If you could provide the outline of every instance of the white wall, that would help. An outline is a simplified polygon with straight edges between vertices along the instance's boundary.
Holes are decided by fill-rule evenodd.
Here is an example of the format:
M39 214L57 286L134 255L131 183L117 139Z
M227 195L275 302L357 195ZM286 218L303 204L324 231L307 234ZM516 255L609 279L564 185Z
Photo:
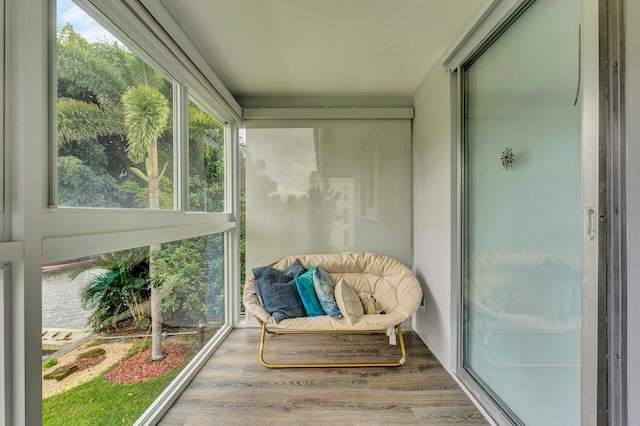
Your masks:
M421 283L425 300L425 312L417 311L414 329L446 369L453 371L456 367L454 346L456 321L452 314L452 304L457 303L453 291L451 267L452 261L452 225L456 223L452 219L452 190L454 182L454 144L452 140L452 116L450 82L451 77L441 66L436 66L426 76L414 93L415 118L413 125L414 211L414 265L416 275Z
M629 289L628 298L629 326L629 395L628 399L630 424L636 424L640 419L640 388L640 364L636 361L640 360L640 313L637 308L640 301L640 193L638 189L640 185L640 28L637 24L640 20L640 3L636 0L627 0L627 13L626 17L627 37L626 41L627 57L626 71L627 79L627 137L628 149L627 156L628 184L627 188L628 206L627 214L628 220L628 276Z

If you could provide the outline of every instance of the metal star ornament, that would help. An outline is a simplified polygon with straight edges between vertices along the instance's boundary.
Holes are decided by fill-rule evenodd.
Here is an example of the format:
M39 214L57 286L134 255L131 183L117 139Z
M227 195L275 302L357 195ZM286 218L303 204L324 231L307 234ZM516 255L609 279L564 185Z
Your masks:
M512 149L507 147L502 153L500 158L502 166L507 171L513 167L515 160L515 156L513 153Z

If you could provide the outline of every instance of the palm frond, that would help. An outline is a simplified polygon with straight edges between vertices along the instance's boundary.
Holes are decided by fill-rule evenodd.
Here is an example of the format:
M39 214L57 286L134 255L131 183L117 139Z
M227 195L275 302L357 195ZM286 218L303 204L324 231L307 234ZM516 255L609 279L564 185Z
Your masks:
M59 41L57 45L57 68L59 77L69 79L81 86L85 87L96 95L101 106L115 108L119 106L122 94L128 85L123 78L120 69L106 59L100 56L89 46L80 43L74 44L63 43Z
M144 62L141 58L132 55L128 57L125 65L130 79L129 83L131 86L144 85L149 86L161 92L167 82L163 76L157 72L150 66Z
M135 167L130 167L130 170L137 176L141 179L146 182L149 182L149 180L148 176L139 169Z
M190 104L189 109L189 138L200 144L206 144L217 147L222 142L224 135L224 125L214 116L205 112L193 104Z
M77 100L63 98L58 101L57 108L58 144L62 144L69 141L82 139L98 135L121 134L125 134L124 119L122 115L119 111L109 108L101 108L97 105Z
M128 89L122 96L122 102L124 113L125 124L129 141L128 146L129 157L135 162L141 162L147 157L150 148L157 140L165 130L171 111L167 99L156 89L152 87L143 85L139 85Z
M166 162L164 166L159 174L158 178L160 181L163 177L166 171L169 164L169 162Z

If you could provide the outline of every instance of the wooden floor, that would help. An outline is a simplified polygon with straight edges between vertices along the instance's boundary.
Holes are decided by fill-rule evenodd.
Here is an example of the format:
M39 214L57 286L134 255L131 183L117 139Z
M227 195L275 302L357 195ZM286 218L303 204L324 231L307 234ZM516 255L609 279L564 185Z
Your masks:
M411 331L404 333L408 356L406 364L401 367L333 368L318 368L271 370L261 366L258 357L260 329L235 329L163 418L159 425L225 425L232 424L255 425L405 425L416 424L439 425L484 425L488 423L418 337ZM383 335L318 335L276 336L268 335L265 347L265 358L270 362L359 361L372 354L378 359L396 360L400 358L398 346L388 346L388 338Z

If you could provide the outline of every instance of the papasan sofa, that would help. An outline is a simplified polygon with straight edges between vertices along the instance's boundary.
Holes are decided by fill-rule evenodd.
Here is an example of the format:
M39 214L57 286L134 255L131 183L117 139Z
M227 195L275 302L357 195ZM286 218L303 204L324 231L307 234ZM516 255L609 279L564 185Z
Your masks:
M336 284L343 280L357 293L364 291L375 296L377 308L385 314L375 313L364 314L354 321L346 316L337 319L329 315L305 316L290 318L276 318L266 310L256 289L256 280L253 275L246 280L243 299L246 311L254 316L262 325L262 330L259 353L260 360L263 365L270 368L311 367L395 366L404 365L406 358L406 352L400 324L415 313L422 299L422 292L419 282L409 268L393 258L373 253L347 253L345 254L321 254L289 256L269 266L282 271L288 270L299 263L304 269L319 268L329 274ZM398 362L336 363L302 364L297 363L283 364L270 364L264 360L265 337L266 333L275 334L351 333L385 333L389 336L390 344L396 344L396 331L402 354Z

